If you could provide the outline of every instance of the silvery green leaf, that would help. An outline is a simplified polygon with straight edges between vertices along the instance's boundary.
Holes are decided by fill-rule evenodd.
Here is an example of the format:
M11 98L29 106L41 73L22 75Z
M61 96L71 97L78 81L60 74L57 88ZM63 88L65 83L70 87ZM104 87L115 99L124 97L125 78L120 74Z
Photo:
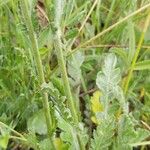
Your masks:
M47 139L42 140L39 144L40 150L53 150L53 149L50 142L49 141L48 137Z
M78 143L78 135L81 135L79 136L83 139L81 139L85 146L88 140L88 136L86 132L85 128L82 123L79 123L78 126L75 126L66 121L58 114L57 113L58 122L58 126L62 131L60 135L61 139L65 142L70 145L70 149L68 150L75 150L80 149L80 147Z
M94 131L94 135L92 140L91 141L91 150L108 150L110 145L112 144L113 140L112 136L113 137L115 133L115 123L113 119L111 118L106 119L108 120L104 120L99 124L101 125L98 125L96 130Z
M71 80L73 85L75 85L79 83L80 82L81 70L80 68L82 64L84 61L84 56L81 52L77 52L79 53L76 53L71 57L70 58L68 61L68 66L67 64L68 68L68 73L72 80Z
M129 103L125 102L125 98L123 92L124 91L120 88L122 87L119 87L118 85L116 86L112 89L113 91L114 97L117 98L120 104L123 109L123 112L127 114L129 112L128 108L129 110L128 105L128 104Z
M41 135L46 135L47 133L47 129L45 117L43 110L39 110L39 111L29 118L28 123L27 121L28 130L34 133L37 133Z
M122 90L119 86L119 82L121 81L121 75L120 70L119 68L115 68L117 61L117 60L116 56L112 53L111 53L107 55L104 61L104 66L102 66L102 71L98 72L96 80L96 83L98 87L102 92L103 93L101 97L101 101L104 107L105 117L107 117L109 109L109 105L110 101L111 101L115 98L119 100L120 104L123 109L123 112L127 113L128 111L127 107L126 106L124 95Z
M120 73L120 69L118 68L115 69L116 63L117 63L117 59L115 55L112 53L111 53L107 55L104 61L104 66L102 67L102 71L97 74L96 85L97 83L98 88L104 92L104 93L107 92L111 91L113 87L114 87L120 82L121 78Z
M133 149L132 146L135 143L137 143L142 141L150 135L150 132L144 129L138 128L135 129L135 126L133 121L131 117L126 115L122 115L118 123L118 131L117 135L118 134L116 142L114 144L114 150L121 150L119 149L128 150Z
M102 91L104 94L106 90L107 92L107 86L108 86L106 82L107 81L107 77L102 73L104 72L99 71L101 72L98 72L96 80L96 83L99 89L102 90Z
M115 67L117 62L117 58L116 58L115 54L111 53L107 55L104 61L104 65L103 69L102 69L105 75L110 74L110 73Z
M79 149L78 141L76 136L76 132L72 125L68 122L67 122L62 118L59 116L58 117L58 126L62 131L60 136L62 140L70 145L70 147L72 147L74 149Z

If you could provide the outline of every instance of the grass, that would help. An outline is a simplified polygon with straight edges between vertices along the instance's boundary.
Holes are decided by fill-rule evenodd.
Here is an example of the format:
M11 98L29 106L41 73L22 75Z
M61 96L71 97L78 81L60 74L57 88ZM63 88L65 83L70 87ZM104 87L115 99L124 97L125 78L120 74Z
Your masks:
M150 148L150 113L149 109L150 105L150 70L150 37L150 15L149 11L150 7L150 0L144 0L134 1L126 0L108 0L104 1L100 0L89 1L81 0L34 0L30 1L22 0L10 0L4 1L0 0L0 18L1 22L0 29L0 149L18 149L25 150L29 149L42 150L83 150L87 149L92 150L103 150L107 149L116 150L132 149L147 150Z

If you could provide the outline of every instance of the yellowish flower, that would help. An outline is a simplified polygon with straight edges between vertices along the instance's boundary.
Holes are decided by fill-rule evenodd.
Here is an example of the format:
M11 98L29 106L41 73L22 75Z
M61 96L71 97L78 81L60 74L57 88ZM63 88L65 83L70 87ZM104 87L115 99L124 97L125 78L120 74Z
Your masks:
M101 103L100 102L100 96L103 94L99 91L95 91L97 92L94 92L92 97L91 98L91 107L92 111L94 114L95 115L91 117L91 119L95 124L99 124L99 122L96 117L96 113L101 112L103 111L103 107Z
M56 150L63 150L67 149L67 145L64 143L63 142L60 138L55 138L54 141L55 146Z

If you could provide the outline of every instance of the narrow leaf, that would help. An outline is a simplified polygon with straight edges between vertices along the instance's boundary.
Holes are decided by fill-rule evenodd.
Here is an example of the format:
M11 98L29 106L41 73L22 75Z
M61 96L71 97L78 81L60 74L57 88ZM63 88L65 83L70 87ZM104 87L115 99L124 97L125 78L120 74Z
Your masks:
M137 62L134 69L135 70L143 70L150 69L150 60L143 60L145 61Z

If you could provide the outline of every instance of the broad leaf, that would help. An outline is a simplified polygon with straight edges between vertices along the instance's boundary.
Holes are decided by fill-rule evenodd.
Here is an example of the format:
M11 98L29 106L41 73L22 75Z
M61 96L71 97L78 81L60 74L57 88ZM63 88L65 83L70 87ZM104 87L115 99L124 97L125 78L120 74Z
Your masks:
M88 137L86 133L85 128L84 129L83 124L79 124L79 126L77 127L74 126L68 122L67 122L62 118L59 116L58 117L58 126L62 131L60 136L62 140L63 141L70 145L69 150L76 150L80 149L80 148L78 140L78 136L80 135L81 139L80 139L84 145L85 146L87 142Z
M69 59L68 64L68 73L70 76L72 80L71 81L73 82L70 82L74 85L75 85L79 84L80 80L81 73L81 69L80 68L82 64L84 61L84 55L80 52L79 52L75 54Z
M45 117L43 110L41 110L36 113L31 117L29 119L27 123L28 127L28 130L34 132L32 133L37 133L41 135L43 135L47 134L47 129Z
M53 150L53 148L51 144L50 139L47 138L47 139L42 140L39 144L40 150Z

